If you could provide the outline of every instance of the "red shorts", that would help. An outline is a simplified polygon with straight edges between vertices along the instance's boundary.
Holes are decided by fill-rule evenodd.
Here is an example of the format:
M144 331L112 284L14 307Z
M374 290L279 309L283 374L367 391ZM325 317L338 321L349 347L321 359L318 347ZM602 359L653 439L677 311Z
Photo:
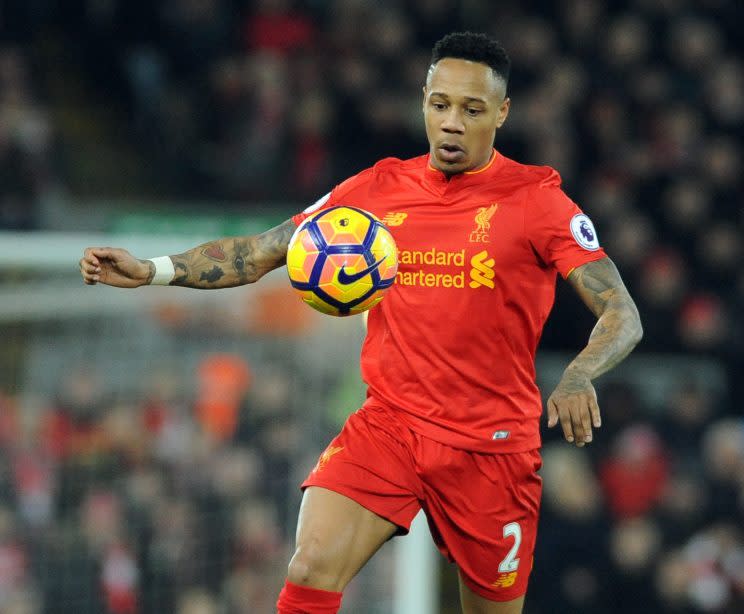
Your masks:
M392 410L366 407L350 416L342 430L321 455L302 487L319 486L347 496L373 512L397 525L406 533L419 510L425 511L432 534L442 554L458 565L462 580L476 594L493 601L509 601L525 594L531 569L535 543L542 481L537 472L541 465L539 450L507 454L483 454L457 449L432 440L412 431L398 420Z

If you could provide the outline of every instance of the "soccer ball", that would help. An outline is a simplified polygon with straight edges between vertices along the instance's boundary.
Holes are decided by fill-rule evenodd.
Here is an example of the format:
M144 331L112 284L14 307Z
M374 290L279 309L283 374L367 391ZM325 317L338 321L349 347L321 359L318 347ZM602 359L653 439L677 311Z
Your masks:
M335 206L320 211L309 217L300 224L290 240L287 255L287 270L292 287L299 293L303 301L320 312L336 316L354 315L366 311L381 301L386 290L394 283L398 265L397 250L393 237L381 221L369 212L349 206Z

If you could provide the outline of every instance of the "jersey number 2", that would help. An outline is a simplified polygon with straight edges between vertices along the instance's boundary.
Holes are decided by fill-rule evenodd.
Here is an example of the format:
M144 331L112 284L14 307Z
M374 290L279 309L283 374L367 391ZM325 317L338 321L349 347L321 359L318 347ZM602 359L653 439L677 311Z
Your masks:
M519 565L520 559L516 557L521 544L522 536L520 525L516 522L507 523L503 528L503 538L514 537L514 543L504 559L500 563L498 568L499 572L513 572L517 570Z

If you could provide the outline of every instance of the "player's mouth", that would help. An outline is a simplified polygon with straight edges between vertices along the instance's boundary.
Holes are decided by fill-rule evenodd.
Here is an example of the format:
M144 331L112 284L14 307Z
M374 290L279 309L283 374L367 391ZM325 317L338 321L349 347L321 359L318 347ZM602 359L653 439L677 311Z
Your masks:
M460 145L449 143L442 143L437 149L438 157L444 162L452 164L464 161L466 154L464 149Z

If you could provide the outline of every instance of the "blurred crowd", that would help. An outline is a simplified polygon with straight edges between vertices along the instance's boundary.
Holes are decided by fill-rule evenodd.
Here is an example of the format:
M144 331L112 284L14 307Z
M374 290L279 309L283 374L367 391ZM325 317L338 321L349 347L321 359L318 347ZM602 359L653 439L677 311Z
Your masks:
M0 229L30 230L39 227L38 210L45 191L53 187L53 127L48 109L33 87L27 55L22 48L0 44Z
M641 311L646 334L639 351L689 352L721 361L731 378L730 396L721 399L680 380L679 392L662 407L648 407L631 382L612 382L599 392L606 416L603 434L585 451L572 450L546 434L544 513L531 600L538 612L744 612L744 427L738 402L744 392L744 282L744 184L744 69L740 31L744 5L736 0L588 0L497 2L482 0L163 0L67 0L0 3L0 229L43 228L40 204L49 192L86 183L71 154L107 130L85 122L117 122L121 148L135 151L153 184L138 186L144 197L260 203L308 203L345 177L386 156L410 157L427 151L419 104L432 43L453 29L484 30L497 36L512 56L511 115L496 144L504 154L523 162L555 166L563 176L565 189L594 219L602 242L619 267ZM230 612L261 611L240 605L271 584L260 576L283 569L287 545L277 533L277 509L286 504L286 490L268 493L264 463L288 465L237 429L217 438L199 418L194 399L153 400L151 390L125 408L107 406L102 398L84 407L54 405L34 424L21 426L4 417L3 474L9 496L0 510L0 612L56 612L84 584L104 601L74 611L208 613L226 602ZM565 285L559 286L558 308L544 334L543 348L577 349L592 319ZM173 437L195 437L195 457L179 456ZM198 588L184 596L169 592L167 578ZM74 567L73 589L50 582ZM290 447L292 427L277 436Z
M282 583L289 554L289 516L295 514L297 485L290 481L293 464L302 464L304 451L299 451L300 431L295 419L287 413L288 375L277 369L256 379L243 359L233 355L208 355L192 378L198 382L194 395L183 394L188 382L172 375L155 376L140 390L132 390L132 398L112 400L105 386L86 369L68 373L55 398L0 396L0 484L0 611L4 614L127 614L169 612L176 614L270 613Z
M580 450L567 446L556 433L546 434L543 452L544 496L530 602L538 613L562 614L583 613L682 613L705 612L733 614L744 610L744 420L736 407L702 385L693 383L681 373L674 392L658 407L651 406L630 381L610 380L599 388L604 425L591 447Z
M276 363L259 376L236 354L209 354L201 362L196 373L155 374L127 399L112 399L105 385L86 369L69 370L55 398L0 395L0 611L4 614L155 614L271 614L290 554L300 481L335 428L329 418L324 441L308 443L300 416L289 411L293 374ZM704 612L734 614L744 608L744 421L723 394L680 373L669 394L655 406L632 379L610 379L599 386L604 425L592 446L579 450L563 442L556 431L544 432L544 492L538 542L526 614L671 614ZM339 381L323 383L331 398L348 386ZM442 603L457 603L457 590L445 589ZM366 596L361 611L379 611ZM446 566L445 587L455 576Z

